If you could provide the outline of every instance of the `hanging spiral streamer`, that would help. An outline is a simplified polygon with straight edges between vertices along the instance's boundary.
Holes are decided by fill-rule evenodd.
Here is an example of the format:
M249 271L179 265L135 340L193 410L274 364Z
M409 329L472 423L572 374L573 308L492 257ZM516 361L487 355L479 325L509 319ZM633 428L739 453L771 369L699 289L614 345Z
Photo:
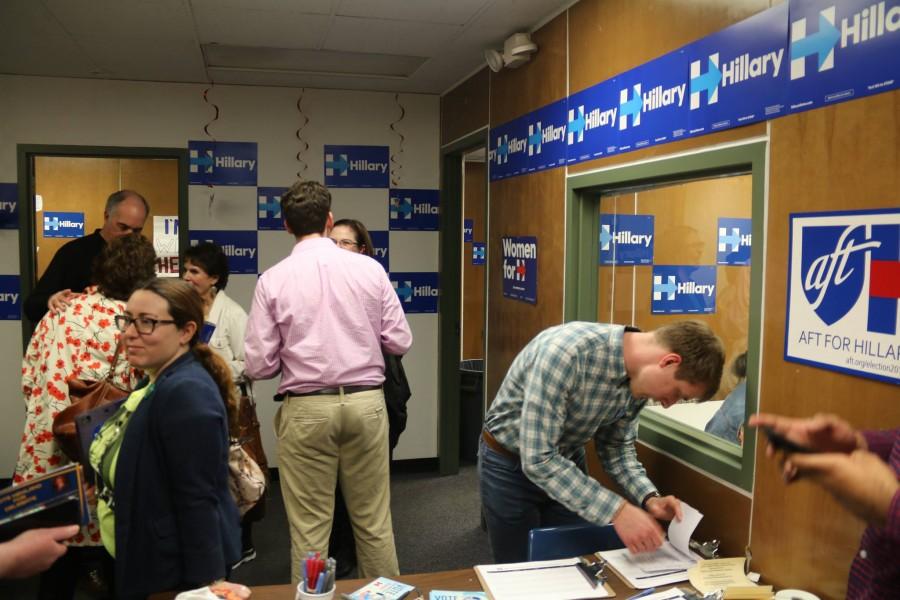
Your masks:
M204 125L203 130L208 137L215 143L216 141L215 137L209 130L210 125L219 119L220 110L217 104L210 101L208 95L210 91L215 85L213 80L208 88L204 89L202 96L205 103L211 106L214 110L213 118ZM207 183L210 193L208 208L209 215L212 216L212 207L215 196L215 188L211 183Z
M391 169L391 186L395 188L399 187L401 176L403 166L401 160L404 151L404 147L405 136L397 130L395 126L403 120L405 116L405 108L400 101L399 93L395 93L394 99L400 110L400 114L399 118L390 124L390 130L400 138L397 154L392 153L390 157Z
M296 160L301 165L297 172L298 179L304 179L304 173L308 170L308 164L302 159L302 155L309 149L309 143L302 137L301 133L308 123L310 119L304 113L301 105L305 92L305 88L301 88L300 95L296 103L297 109L302 119L302 122L294 134L299 142L301 147L296 154Z

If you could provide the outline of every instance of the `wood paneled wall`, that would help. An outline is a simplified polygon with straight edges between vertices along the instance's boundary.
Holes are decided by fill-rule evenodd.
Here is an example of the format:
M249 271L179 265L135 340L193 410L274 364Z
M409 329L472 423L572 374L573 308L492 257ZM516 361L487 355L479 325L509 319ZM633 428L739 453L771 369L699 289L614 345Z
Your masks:
M508 368L515 356L527 342L543 329L562 322L563 312L564 237L565 223L565 173L561 168L490 183L490 213L489 252L490 270L488 318L488 356L485 379L485 392L488 404L492 401ZM518 69L506 69L491 76L491 123L500 124L566 96L566 14L562 13L534 33L533 38L539 49L530 63ZM533 305L504 297L502 293L502 260L501 239L505 236L536 236L538 245L537 304Z
M836 412L860 427L900 425L900 405L896 386L787 362L783 358L788 247L788 213L897 206L900 201L900 92L893 92L771 121L766 243L767 247L760 394L761 410L806 416L822 411ZM540 50L530 64L492 76L489 88L492 127L620 73L766 9L781 0L583 0L533 34ZM491 274L489 305L489 337L486 393L492 398L513 358L536 332L561 320L564 215L566 211L563 168L491 183ZM774 585L806 588L825 598L844 597L847 573L863 526L822 492L805 482L785 488L774 466L762 456L764 443L759 444L752 507L752 566ZM663 490L686 498L706 514L699 536L722 538L725 553L740 556L750 535L751 500L744 495L645 446L638 449L649 475ZM502 298L499 237L506 234L539 236L538 306L532 306ZM576 165L567 170L574 173L767 134L767 124L757 124ZM560 27L565 18L569 45ZM563 86L567 58L569 86ZM602 476L594 459L591 472ZM453 108L448 95L444 108Z
M900 92L890 92L772 121L770 157L765 303L760 410L805 417L820 412L834 412L859 427L880 428L900 426L900 392L895 385L784 361L783 356L786 311L789 213L900 206ZM817 488L804 482L785 487L776 466L763 456L764 443L759 440L754 495L752 541L755 568L777 585L799 587L829 598L843 597L850 563L857 548L862 525Z
M462 348L461 359L483 359L485 338L485 277L486 265L474 265L472 259L472 243L463 243L462 270L463 283L462 290ZM473 220L473 242L485 242L487 230L486 223L486 183L487 171L486 164L482 162L464 162L464 182L463 211L464 219Z
M447 144L488 124L489 116L489 71L486 67L441 97L441 145Z

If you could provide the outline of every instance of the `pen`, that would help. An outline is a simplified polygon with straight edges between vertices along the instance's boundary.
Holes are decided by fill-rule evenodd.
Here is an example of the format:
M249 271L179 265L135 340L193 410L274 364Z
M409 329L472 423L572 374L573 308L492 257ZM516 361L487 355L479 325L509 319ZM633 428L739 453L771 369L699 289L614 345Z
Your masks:
M647 589L643 590L637 594L631 596L626 600L633 600L647 596L655 592L655 586Z

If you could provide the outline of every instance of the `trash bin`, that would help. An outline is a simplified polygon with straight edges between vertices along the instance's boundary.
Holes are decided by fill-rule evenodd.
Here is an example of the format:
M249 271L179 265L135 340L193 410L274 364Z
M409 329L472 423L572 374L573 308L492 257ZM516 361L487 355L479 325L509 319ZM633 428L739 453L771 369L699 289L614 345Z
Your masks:
M460 361L460 400L459 423L459 453L460 461L474 463L477 459L478 440L481 433L483 420L484 361L480 358Z

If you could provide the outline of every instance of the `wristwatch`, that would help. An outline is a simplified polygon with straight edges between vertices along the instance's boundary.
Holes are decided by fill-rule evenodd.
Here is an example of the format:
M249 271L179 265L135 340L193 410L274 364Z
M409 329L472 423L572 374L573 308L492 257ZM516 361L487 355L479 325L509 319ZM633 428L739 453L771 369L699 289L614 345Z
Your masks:
M658 498L662 496L657 491L653 491L644 497L641 503L641 508L647 511L646 506L647 502L652 498Z

